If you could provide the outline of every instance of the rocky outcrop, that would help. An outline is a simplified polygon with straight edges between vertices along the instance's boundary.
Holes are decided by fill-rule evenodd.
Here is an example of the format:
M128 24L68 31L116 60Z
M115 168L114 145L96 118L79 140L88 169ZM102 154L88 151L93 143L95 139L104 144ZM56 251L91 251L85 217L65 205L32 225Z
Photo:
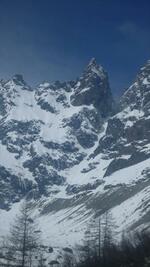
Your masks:
M73 95L71 97L71 103L76 106L85 105L89 106L93 104L94 108L95 106L99 112L101 116L106 118L112 112L113 106L113 100L110 88L107 74L102 67L97 64L95 59L92 59L80 78L75 87L75 91Z
M149 114L150 110L150 60L149 60L144 67L141 68L139 73L135 81L125 92L121 99L120 104L123 109L130 106L131 110L135 109L139 110L143 110L146 114Z
M82 224L84 225L81 235L86 228L85 224L93 217L102 216L106 211L111 211L119 224L118 229L126 222L129 228L132 224L130 219L133 215L134 226L139 224L138 210L143 222L145 214L149 209L148 204L150 188L150 173L149 169L150 159L150 61L141 69L134 83L124 93L120 100L118 111L114 111L114 103L109 84L107 72L92 59L80 78L76 81L62 83L58 81L51 84L46 82L42 83L34 90L24 82L22 76L17 75L8 81L0 81L0 188L0 211L10 209L26 195L32 198L36 211L44 220L49 220L48 225L53 223L50 218L54 219L54 225L50 227L50 231L56 227L56 231L50 233L50 237L58 233L59 240L68 238L69 242L74 239ZM61 237L63 224L67 229L66 237ZM45 213L48 216L51 212L51 217L42 217ZM42 224L45 234L47 229ZM129 204L132 209L127 210ZM124 209L127 215L123 214Z

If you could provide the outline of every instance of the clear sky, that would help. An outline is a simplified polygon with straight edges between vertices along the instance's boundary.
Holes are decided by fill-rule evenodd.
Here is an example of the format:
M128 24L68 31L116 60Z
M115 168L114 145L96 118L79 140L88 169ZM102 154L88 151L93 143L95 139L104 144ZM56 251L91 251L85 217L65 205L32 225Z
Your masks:
M8 78L16 73L22 73L26 81L31 84L35 85L44 80L52 81L57 80L69 80L78 77L92 56L108 71L110 79L111 86L115 94L119 93L129 85L134 79L139 67L145 63L150 57L150 0L51 0L0 0L0 78Z

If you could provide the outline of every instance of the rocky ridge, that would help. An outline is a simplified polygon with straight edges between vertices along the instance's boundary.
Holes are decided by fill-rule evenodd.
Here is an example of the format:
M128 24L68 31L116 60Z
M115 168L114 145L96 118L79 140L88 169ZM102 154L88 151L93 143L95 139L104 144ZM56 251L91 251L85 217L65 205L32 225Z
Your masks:
M3 217L2 221L9 217L13 217L21 201L26 194L36 205L35 212L39 219L45 241L49 243L49 235L55 246L71 246L82 241L87 222L94 217L104 216L105 212L110 211L116 222L119 233L126 228L130 230L147 226L149 213L150 167L150 61L141 69L134 83L124 93L120 100L119 110L115 113L115 105L109 84L108 76L104 69L96 63L95 59L92 59L78 80L64 83L58 82L51 84L47 82L41 83L37 88L33 89L25 83L21 75L16 75L8 81L0 81L0 180L0 213ZM1 228L5 227L0 223Z

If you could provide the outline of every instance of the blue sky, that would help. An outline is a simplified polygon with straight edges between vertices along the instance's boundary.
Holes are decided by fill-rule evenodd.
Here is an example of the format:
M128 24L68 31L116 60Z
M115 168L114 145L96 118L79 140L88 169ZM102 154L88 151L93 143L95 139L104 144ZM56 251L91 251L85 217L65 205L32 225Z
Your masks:
M119 0L39 0L0 0L0 78L8 78L16 73L22 73L26 81L31 84L35 85L44 80L52 81L57 80L69 80L78 77L90 59L90 58L95 57L98 63L102 64L109 74L110 82L112 89L115 94L119 94L133 81L138 70L150 57L150 0Z

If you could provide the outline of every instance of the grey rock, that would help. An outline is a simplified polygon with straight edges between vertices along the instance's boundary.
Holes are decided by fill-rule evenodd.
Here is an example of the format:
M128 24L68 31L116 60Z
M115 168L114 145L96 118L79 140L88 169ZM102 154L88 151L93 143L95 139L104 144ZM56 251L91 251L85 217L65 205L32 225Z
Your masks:
M102 117L107 117L112 111L113 105L114 103L109 85L108 78L107 74L101 66L97 65L95 59L92 59L89 64L88 66L83 73L82 77L79 80L75 88L75 92L71 97L71 103L76 106L85 105L89 105L93 104L98 110Z

